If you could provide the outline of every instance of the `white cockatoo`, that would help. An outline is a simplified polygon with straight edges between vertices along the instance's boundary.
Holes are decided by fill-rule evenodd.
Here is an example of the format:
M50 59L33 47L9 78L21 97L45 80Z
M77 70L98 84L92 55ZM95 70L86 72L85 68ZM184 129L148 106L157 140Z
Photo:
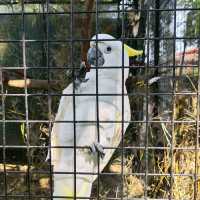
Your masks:
M137 56L142 54L142 51L138 51L131 48L126 45L122 48L122 41L113 41L115 38L107 34L98 34L93 37L90 43L90 48L88 52L88 62L90 66L96 66L98 70L98 79L96 76L96 68L92 68L87 72L85 81L83 81L73 90L73 84L70 84L64 91L60 101L59 107L52 130L51 137L51 159L53 167L53 195L55 200L65 199L60 197L69 197L67 199L74 199L74 194L78 200L81 197L89 198L91 193L92 184L97 177L98 171L101 172L109 161L115 149L119 144L122 137L122 123L119 122L122 120L122 98L124 99L124 121L130 121L130 107L127 94L122 97L122 86L125 94L127 93L125 85L125 81L128 76L129 56ZM122 66L127 66L124 69L124 83L122 84ZM127 122L124 126L124 133L128 125ZM96 39L100 40L96 45ZM96 89L98 83L98 95ZM73 98L73 91L76 96ZM73 122L75 116L76 123ZM124 54L122 51L124 48Z

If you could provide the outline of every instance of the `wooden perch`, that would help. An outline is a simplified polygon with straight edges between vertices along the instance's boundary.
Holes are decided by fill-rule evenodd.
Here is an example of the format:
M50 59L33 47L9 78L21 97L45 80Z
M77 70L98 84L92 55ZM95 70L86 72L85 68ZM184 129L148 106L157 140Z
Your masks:
M0 70L0 75L1 73L0 80L0 84L2 84L2 83L10 87L21 88L25 88L27 85L27 88L33 88L44 89L53 88L60 84L61 82L57 80L50 80L48 83L48 80L42 80L32 79L28 77L26 78L28 79L24 79L24 74L22 70L18 70L14 71L14 73L15 75L20 77L19 79L13 78L8 73L6 70Z
M22 88L26 88L24 87L31 88L46 89L57 86L57 85L61 82L57 80L53 81L49 81L49 83L47 80L43 80L29 79L23 80L25 79L18 79L14 80L9 80L4 84L6 84L11 87Z

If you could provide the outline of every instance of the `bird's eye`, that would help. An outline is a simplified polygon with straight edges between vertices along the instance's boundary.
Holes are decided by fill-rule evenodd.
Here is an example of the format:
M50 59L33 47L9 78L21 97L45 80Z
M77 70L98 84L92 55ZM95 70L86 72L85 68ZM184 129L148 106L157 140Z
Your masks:
M112 49L112 47L108 46L107 46L104 51L107 55L108 54L111 53Z

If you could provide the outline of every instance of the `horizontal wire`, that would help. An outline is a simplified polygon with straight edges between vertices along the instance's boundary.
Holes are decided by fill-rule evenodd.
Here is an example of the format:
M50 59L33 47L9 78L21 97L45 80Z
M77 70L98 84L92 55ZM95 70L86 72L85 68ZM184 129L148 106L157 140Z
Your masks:
M139 9L139 7L136 11L136 9L125 10L124 13L131 13L135 11L140 12L148 12L146 11L152 12L156 12L158 11L163 12L184 11L198 11L200 10L200 6L199 8L176 8L178 9L171 8L161 9L163 8L157 9L153 8L145 9ZM70 15L71 13L72 12L66 11L55 11L51 12L52 11L48 12L49 15ZM121 10L108 10L100 9L99 8L98 13L103 14L108 13L123 13L123 11ZM77 10L73 11L73 14L96 14L96 11L75 11ZM9 15L11 16L20 15L20 12L0 12L0 15ZM41 15L46 14L46 12L26 12L25 10L24 15Z
M51 196L50 196L34 195L36 194L32 195L30 195L31 198L34 199L42 198L46 199L50 200L48 199L53 197ZM28 197L28 195L24 194L24 195L17 194L15 195L7 195L6 197L18 198L27 197ZM57 199L55 198L66 200L66 199L70 199L70 200L73 198L69 196L53 196L55 200ZM96 197L77 197L77 199L96 200ZM121 200L121 198L115 197L106 197L106 200ZM127 196L126 200L143 200L143 198L133 198L135 197L128 198ZM156 199L154 198L148 198L148 200L168 200L170 199L160 198ZM0 197L5 197L5 195L0 195Z
M96 41L93 39L76 38L74 39L66 39L60 40L52 39L48 40L49 43L70 43L71 41L76 42L83 42ZM136 37L132 38L124 38L125 43L126 42L128 41L141 40L154 40L152 41L159 40L173 40L173 37L149 37L151 38L143 37ZM24 41L20 39L0 39L0 43L21 43ZM198 40L198 36L189 36L187 37L176 37L176 40ZM47 42L47 40L43 39L28 39L24 40L27 43L39 42L40 43L45 42L43 43ZM120 38L116 39L98 39L99 42L112 41L118 41L122 39ZM28 49L28 46L27 47Z
M22 93L16 94L8 93L4 93L0 95L0 96L2 95L6 97L6 96L15 97L22 97L26 96L31 97L39 97L48 96L48 95L49 94L49 96L54 96L60 97L69 96L73 96L73 94L69 94L55 93L50 93L46 94L45 93L41 93L35 94L37 93L32 94L30 93L26 95L27 94ZM175 96L184 95L189 95L189 96L193 95L197 95L197 92L178 92L173 94L175 94ZM161 96L166 95L172 95L172 93L168 92L157 92L152 93L147 94L150 96L161 95ZM125 96L136 96L140 95L141 96L145 96L145 93L140 92L137 92L133 93L123 94ZM78 96L81 97L81 96L85 97L89 96L87 97L95 96L95 94L90 93L87 93L83 94L74 94L74 96ZM110 94L103 93L101 94L97 94L100 96L122 96L122 94L113 94L109 93Z
M124 146L125 151L126 150L135 150L133 149L141 150L145 150L145 148L149 149L150 150L170 150L170 147L154 146L146 146L148 147L142 146ZM0 149L1 148L5 147L5 149L27 149L27 146L25 145L9 145L3 146L5 145L0 145ZM194 151L195 153L196 149L197 148L193 147L174 147L174 150L183 151ZM74 146L51 146L52 149L61 149L59 148L68 149L74 149ZM38 146L33 145L29 145L29 147L34 149L35 148L48 149L48 146L44 146L36 145ZM122 150L123 148L118 146L119 147L112 147L104 146L104 149L107 149ZM86 149L90 150L90 147L88 146L76 146L76 149ZM199 148L198 147L197 150L200 150L200 146Z
M93 120L74 120L76 121L70 120L28 120L28 122L29 124L34 123L97 123L97 121ZM123 123L155 123L173 123L169 120L147 120L149 121L143 120L124 120ZM174 123L195 123L198 121L194 120L174 120ZM12 120L8 119L4 121L7 123L23 123L27 121L25 120ZM113 120L107 121L99 120L100 123L122 123L122 121L111 121ZM0 123L4 122L2 121L4 120L0 120Z
M170 65L166 65L160 64L162 65L148 65L148 68L158 68L162 69L165 68L169 69L178 68L198 68L198 65L193 64L189 64L177 65L173 66L169 64ZM74 68L69 66L63 67L59 66L53 67L48 67L36 66L33 67L29 66L31 67L26 67L26 69L58 69L66 70L67 69L80 69L80 67L74 67ZM105 66L107 67L99 66L97 67L91 66L91 69L119 69L123 68L119 66ZM20 66L16 67L10 66L1 66L1 69L8 70L13 70L24 69L24 68ZM145 65L133 65L129 66L124 66L124 68L140 69L140 68L142 69L146 67ZM184 75L185 74L181 75L184 76ZM138 75L134 76L137 77L137 76Z
M97 173L93 172L78 172L77 170L76 174L79 175L85 176L87 175L91 175L95 176L99 174L99 175L104 176L117 176L115 175L121 176L121 173L107 172L101 172ZM181 177L194 177L195 175L194 173L175 173L174 176ZM148 173L148 176L164 176L169 177L172 175L169 173L150 173L152 172ZM138 176L145 176L145 172L140 172L136 173L132 172L133 173L128 173L124 172L124 176L133 176L131 175ZM36 172L30 170L29 174L50 174L48 170L46 171L41 171L43 170L38 171L34 171ZM51 173L54 174L59 174L74 175L74 172L58 172L55 171ZM24 172L16 171L11 171L7 170L7 173L10 174L24 174L27 172L23 171ZM200 177L200 174L199 174L196 176Z

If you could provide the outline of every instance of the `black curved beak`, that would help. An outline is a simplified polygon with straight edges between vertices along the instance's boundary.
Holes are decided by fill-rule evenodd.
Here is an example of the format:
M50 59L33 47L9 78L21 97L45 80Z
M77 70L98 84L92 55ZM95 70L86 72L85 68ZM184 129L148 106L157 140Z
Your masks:
M103 55L103 54L100 50L95 47L90 47L92 48L89 48L87 55L87 61L89 65L99 66L103 66L103 65L105 62Z

